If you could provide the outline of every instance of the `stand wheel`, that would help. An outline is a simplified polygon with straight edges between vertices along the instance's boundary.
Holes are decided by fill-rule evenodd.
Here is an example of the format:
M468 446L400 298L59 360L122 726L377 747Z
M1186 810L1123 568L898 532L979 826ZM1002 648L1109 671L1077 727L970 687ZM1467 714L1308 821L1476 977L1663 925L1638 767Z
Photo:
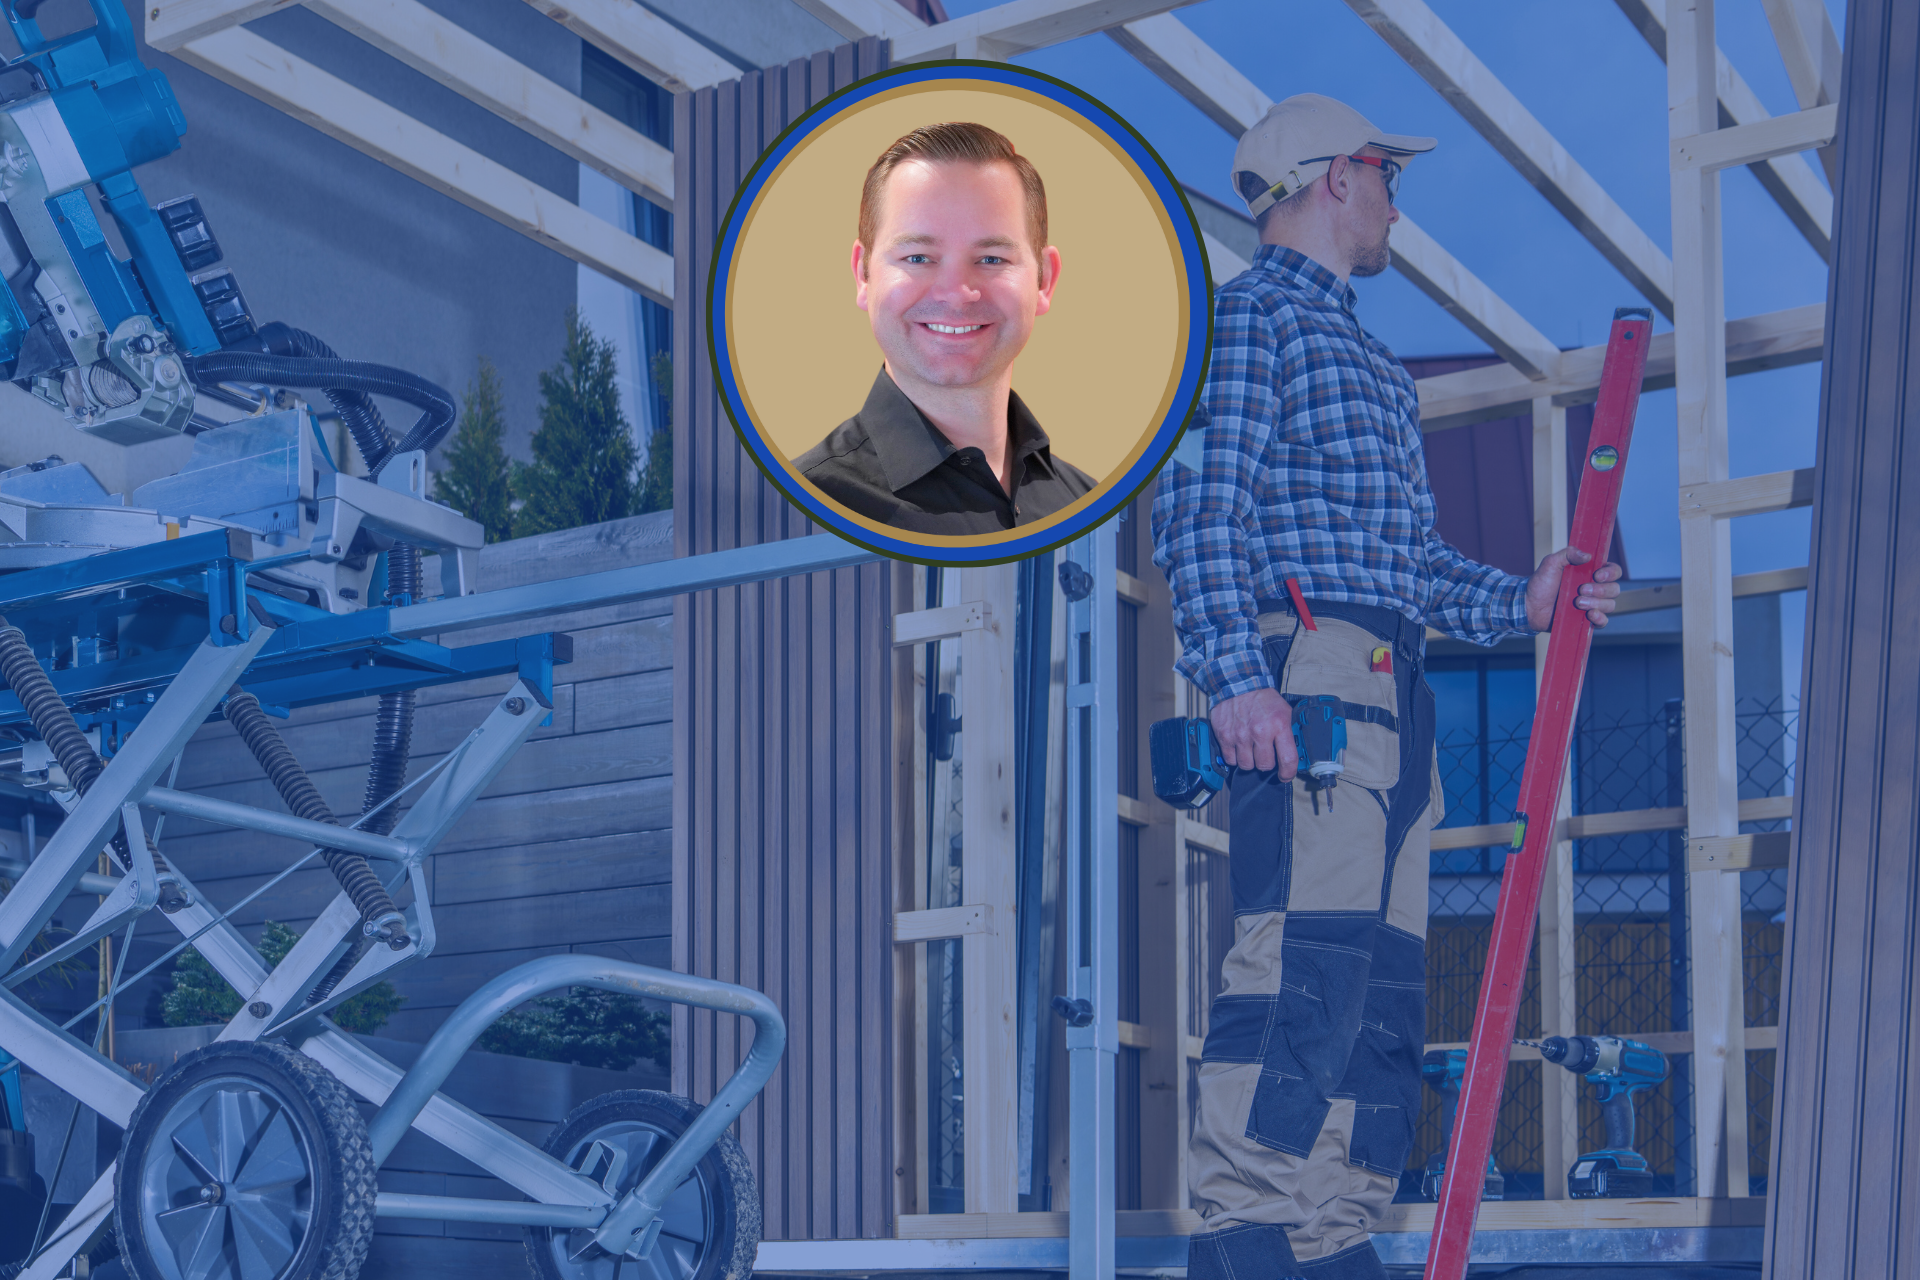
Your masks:
M149 1089L130 1117L116 1171L115 1221L128 1274L136 1280L354 1280L364 1262L374 1229L375 1167L364 1123L348 1090L319 1064L278 1043L229 1041L186 1054Z
M752 1274L761 1234L761 1206L751 1169L737 1140L726 1133L665 1202L660 1232L649 1256L641 1261L615 1256L594 1245L591 1231L529 1227L526 1234L530 1265L539 1280L746 1280ZM657 1090L620 1090L586 1101L568 1115L543 1145L543 1150L601 1182L611 1162L619 1166L608 1189L616 1198L635 1188L703 1109L689 1100ZM605 1159L609 1147L616 1158Z

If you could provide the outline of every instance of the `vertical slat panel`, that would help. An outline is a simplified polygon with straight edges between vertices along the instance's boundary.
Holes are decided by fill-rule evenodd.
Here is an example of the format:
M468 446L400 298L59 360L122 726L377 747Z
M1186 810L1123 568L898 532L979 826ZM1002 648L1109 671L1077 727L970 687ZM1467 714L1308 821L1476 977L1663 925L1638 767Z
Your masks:
M892 1234L891 910L891 575L881 566L683 597L676 606L674 963L685 970L756 986L777 1000L790 1027L786 1059L740 1128L761 1184L769 1240ZM814 532L767 483L735 440L713 385L705 340L705 290L721 219L747 170L784 127L821 97L884 65L883 46L866 40L682 97L676 214L679 302L676 306L676 553L690 555ZM735 1067L750 1041L730 1020L680 1015L675 1020L675 1086L704 1100Z
M1920 819L1915 808L1920 789L1920 666L1914 659L1920 600L1920 458L1913 432L1915 371L1920 371L1920 210L1916 150L1920 145L1920 12L1904 0L1857 0L1848 6L1834 243L1816 481L1780 1040L1776 1070L1766 1268L1772 1277L1912 1277L1920 1273L1920 1069L1920 987L1913 981L1920 950Z

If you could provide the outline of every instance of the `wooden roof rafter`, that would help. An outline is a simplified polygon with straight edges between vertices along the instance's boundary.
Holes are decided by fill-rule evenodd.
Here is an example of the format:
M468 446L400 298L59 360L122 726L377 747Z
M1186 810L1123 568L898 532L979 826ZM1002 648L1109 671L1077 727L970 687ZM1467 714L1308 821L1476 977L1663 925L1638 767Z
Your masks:
M1832 194L1801 155L1791 154L1768 158L1750 165L1753 175L1824 261L1831 255ZM1722 127L1760 123L1770 118L1770 113L1722 52L1716 49L1716 69L1719 116ZM1664 62L1667 56L1665 0L1615 0L1619 8Z
M672 256L242 26L294 5L295 0L159 0L147 13L147 42L649 298L671 306L674 274ZM557 149L642 195L670 205L674 195L672 153L415 0L310 0L306 7ZM605 5L579 0L575 22L595 26L590 40L670 88L732 75L738 68L628 0ZM621 41L649 41L646 57L622 46Z
M1672 317L1673 263L1650 237L1438 16L1421 0L1346 0L1348 6L1436 90L1665 316Z

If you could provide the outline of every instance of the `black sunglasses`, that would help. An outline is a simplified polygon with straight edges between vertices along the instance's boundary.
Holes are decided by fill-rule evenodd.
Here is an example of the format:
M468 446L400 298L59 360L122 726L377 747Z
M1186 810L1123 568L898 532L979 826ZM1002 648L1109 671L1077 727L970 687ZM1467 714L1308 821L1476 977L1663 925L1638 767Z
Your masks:
M1346 157L1353 162L1372 166L1379 170L1385 184L1387 195L1390 205L1395 202L1402 166L1397 162L1388 158L1359 155L1350 155ZM1331 161L1336 156L1322 156L1303 161L1302 163L1318 163L1324 161Z

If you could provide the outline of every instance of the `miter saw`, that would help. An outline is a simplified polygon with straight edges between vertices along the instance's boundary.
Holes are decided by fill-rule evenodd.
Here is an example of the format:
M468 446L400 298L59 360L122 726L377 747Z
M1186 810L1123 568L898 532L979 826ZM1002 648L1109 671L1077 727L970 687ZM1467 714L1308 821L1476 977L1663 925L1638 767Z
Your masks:
M85 467L54 456L0 474L0 572L30 568L221 528L244 530L255 539L256 584L333 613L349 613L382 599L421 596L420 553L438 552L445 594L472 591L472 556L484 540L481 527L427 498L425 456L452 426L456 407L444 389L398 368L340 358L323 341L282 323L256 324L199 201L190 196L149 207L131 170L177 150L186 122L164 75L139 63L135 36L119 0L89 0L94 26L56 40L43 37L37 16L48 0L0 0L24 56L0 69L0 348L0 377L58 410L77 430L125 445L190 433L193 453L183 470L120 495L109 494ZM317 414L299 393L319 389L350 435L362 465L331 457ZM372 395L412 404L422 416L398 441L387 428ZM118 258L96 213L96 198L130 256Z

